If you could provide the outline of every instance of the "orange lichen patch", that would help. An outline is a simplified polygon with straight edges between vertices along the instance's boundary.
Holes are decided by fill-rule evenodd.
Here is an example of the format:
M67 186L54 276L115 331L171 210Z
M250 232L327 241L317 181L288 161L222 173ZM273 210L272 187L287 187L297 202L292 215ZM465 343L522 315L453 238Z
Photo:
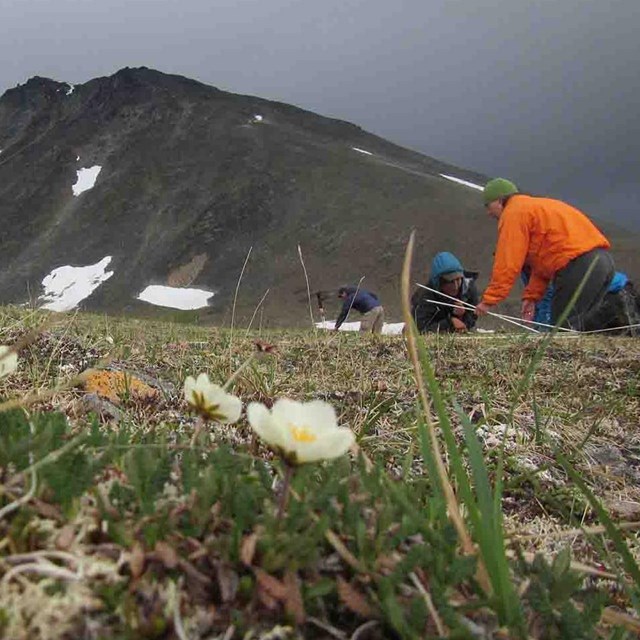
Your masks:
M124 398L147 399L159 397L160 392L142 381L131 374L121 371L99 370L94 370L87 373L82 383L83 387L87 393L94 393L101 397L105 398L118 405Z

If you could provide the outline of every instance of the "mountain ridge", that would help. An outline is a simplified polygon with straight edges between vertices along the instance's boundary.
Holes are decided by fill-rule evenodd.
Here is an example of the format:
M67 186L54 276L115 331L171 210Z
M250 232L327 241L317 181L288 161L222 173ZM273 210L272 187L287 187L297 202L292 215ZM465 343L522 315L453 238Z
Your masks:
M198 81L141 67L129 68L76 86L37 76L3 94L0 101L0 215L3 220L0 297L5 302L24 302L28 291L37 296L43 278L58 265L91 265L110 255L114 274L81 304L91 310L154 315L163 311L135 299L146 286L174 281L176 271L193 275L179 281L217 292L199 316L212 323L229 322L237 280L248 252L253 247L236 302L237 321L246 322L267 289L262 315L266 324L295 326L309 322L306 286L297 246L301 246L312 289L332 289L365 276L363 286L378 290L391 316L399 315L397 284L406 238L413 227L419 232L416 271L423 279L431 257L438 250L452 250L469 266L488 276L496 229L483 213L479 192L441 177L445 174L481 185L487 176L434 159L380 138L349 122L322 116L292 105L256 97L229 93ZM70 191L79 168L102 167L94 188L77 196ZM624 236L617 249L622 264L636 267L637 237Z

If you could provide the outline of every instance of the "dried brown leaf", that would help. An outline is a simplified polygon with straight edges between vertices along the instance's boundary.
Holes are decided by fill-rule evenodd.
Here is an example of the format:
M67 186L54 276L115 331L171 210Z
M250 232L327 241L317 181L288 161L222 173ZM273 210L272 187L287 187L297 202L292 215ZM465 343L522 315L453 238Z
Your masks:
M60 531L55 541L55 545L57 549L65 551L69 549L72 545L75 539L75 527L70 524L66 524Z
M279 601L268 593L265 588L258 584L257 595L259 600L265 607L271 611L275 611L279 605Z
M285 601L287 596L287 589L283 582L265 572L261 568L256 568L255 573L258 584L271 596L276 599L281 601Z
M185 574L187 578L198 583L202 586L208 586L212 583L209 577L201 572L191 563L181 558L179 561L179 565L181 569Z
M60 509L59 508L37 498L32 498L31 505L36 509L37 513L45 518L57 521L57 522L64 523L65 519Z
M233 569L221 563L217 565L216 575L222 601L226 603L234 600L239 586L239 579L237 574Z
M135 579L139 578L142 574L144 570L145 558L145 552L140 542L135 542L132 548L129 557L129 564L132 576Z
M296 624L300 625L304 623L306 617L302 595L300 587L300 582L297 573L289 569L285 574L284 579L284 583L287 590L285 602L285 609L288 614L292 616Z
M254 532L244 537L241 544L240 554L240 558L243 563L247 566L251 565L255 554L256 546L258 539L258 534Z
M364 618L371 618L376 616L374 608L370 605L365 596L354 586L339 576L337 579L337 590L341 601L348 609Z
M162 541L158 541L155 546L155 552L157 557L164 565L168 569L174 569L178 563L178 557L174 548L167 543Z
M277 352L277 347L274 345L259 339L254 341L254 344L258 353L261 354L272 354Z
M395 551L392 555L380 555L376 560L376 569L386 575L394 571L401 558Z

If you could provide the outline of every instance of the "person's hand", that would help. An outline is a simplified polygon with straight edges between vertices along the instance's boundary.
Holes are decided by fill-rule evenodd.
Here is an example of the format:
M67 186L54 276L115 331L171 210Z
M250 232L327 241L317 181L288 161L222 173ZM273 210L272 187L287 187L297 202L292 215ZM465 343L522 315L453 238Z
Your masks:
M527 321L531 321L534 319L535 311L535 302L532 300L523 300L521 308L521 318Z
M483 302L481 302L475 307L475 312L478 317L485 315L491 310L491 306Z
M452 312L455 317L459 318L463 317L467 310L466 308L460 305L458 305L454 307Z
M456 332L463 332L467 330L467 328L463 321L456 317L452 317L451 320L454 328Z

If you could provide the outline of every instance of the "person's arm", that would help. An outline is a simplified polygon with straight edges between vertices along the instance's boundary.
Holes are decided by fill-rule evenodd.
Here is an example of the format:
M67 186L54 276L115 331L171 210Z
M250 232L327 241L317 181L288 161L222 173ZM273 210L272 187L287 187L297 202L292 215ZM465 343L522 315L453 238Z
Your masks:
M509 294L522 269L527 253L529 245L530 233L528 224L529 216L525 210L516 209L512 206L504 210L500 220L498 239L491 280L482 297L483 307L490 307L504 300Z
M528 283L523 292L522 297L523 300L531 300L535 302L541 300L544 296L551 280L534 271L532 273Z
M347 317L353 302L354 297L353 293L345 298L341 311L336 321L334 329L338 330L343 323Z
M420 289L414 294L412 308L412 316L420 333L439 331L451 331L452 327L449 310L444 310L436 304L427 300L431 294L427 294L424 290Z
M466 302L471 305L476 306L479 302L479 294L475 282L471 281L469 285ZM468 309L461 318L468 330L472 329L476 325L477 317L475 311Z

